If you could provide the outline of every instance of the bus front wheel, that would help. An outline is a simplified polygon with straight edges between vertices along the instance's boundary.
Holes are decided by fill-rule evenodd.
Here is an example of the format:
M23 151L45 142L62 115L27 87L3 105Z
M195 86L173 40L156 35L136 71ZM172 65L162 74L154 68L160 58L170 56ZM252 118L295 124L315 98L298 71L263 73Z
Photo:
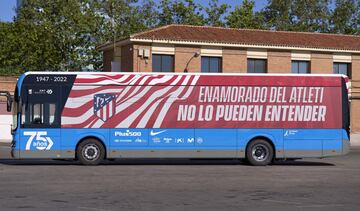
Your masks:
M77 156L79 161L84 165L96 165L98 164L104 159L105 155L105 151L104 147L98 140L94 139L86 139L79 144L77 151Z
M270 164L272 161L274 156L274 152L273 148L269 142L265 140L261 139L256 139L252 141L251 141L248 146L246 152L246 158L248 162L252 165L257 166L264 166Z

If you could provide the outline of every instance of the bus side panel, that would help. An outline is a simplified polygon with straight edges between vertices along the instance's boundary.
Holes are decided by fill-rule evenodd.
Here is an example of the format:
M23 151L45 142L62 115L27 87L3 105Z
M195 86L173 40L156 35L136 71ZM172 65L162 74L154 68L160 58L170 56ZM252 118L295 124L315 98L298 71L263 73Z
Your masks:
M110 157L115 158L179 158L196 157L194 154L194 129L181 129L165 128L149 129L127 128L110 129L110 146L111 150Z
M110 146L111 152L110 157L115 158L123 157L124 158L236 158L237 154L237 129L222 129L218 128L210 129L195 129L191 128L187 129L160 128L154 129L142 129L131 128L127 129L110 129Z
M283 150L284 146L283 137L283 129L238 129L238 157L243 158L245 157L246 148L249 143L253 140L259 138L266 139L272 143L274 147L275 153L276 158L283 158L284 156Z
M112 152L112 154L114 150L123 149L130 149L148 147L149 143L148 136L148 129L128 128L119 128L115 129L110 129L109 142L109 147Z
M237 158L237 129L225 129L215 128L213 129L195 129L195 147L198 153L202 155L202 157L217 158Z
M22 158L61 158L61 142L62 142L60 134L60 129L56 128L55 129L41 128L18 128L19 138L20 141L16 144L19 148L19 157Z
M284 129L284 149L286 158L298 158L315 157L319 157L335 155L340 155L342 150L342 129Z
M103 143L105 148L107 152L107 156L108 158L109 150L109 129L70 129L62 128L61 131L62 143L61 141L62 147L62 152L61 157L64 158L75 158L76 148L77 144L82 140L86 139L87 138L93 138L97 139Z

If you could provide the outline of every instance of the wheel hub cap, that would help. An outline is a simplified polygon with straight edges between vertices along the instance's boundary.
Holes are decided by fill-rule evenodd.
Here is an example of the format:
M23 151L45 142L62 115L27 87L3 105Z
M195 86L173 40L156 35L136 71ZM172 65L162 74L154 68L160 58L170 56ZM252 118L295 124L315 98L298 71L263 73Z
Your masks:
M83 148L83 152L84 158L86 158L88 160L94 160L98 158L99 154L99 149L96 145L90 144L88 145L87 145Z
M257 161L265 161L268 157L269 156L268 149L265 145L259 144L257 145L255 145L252 150L252 157Z

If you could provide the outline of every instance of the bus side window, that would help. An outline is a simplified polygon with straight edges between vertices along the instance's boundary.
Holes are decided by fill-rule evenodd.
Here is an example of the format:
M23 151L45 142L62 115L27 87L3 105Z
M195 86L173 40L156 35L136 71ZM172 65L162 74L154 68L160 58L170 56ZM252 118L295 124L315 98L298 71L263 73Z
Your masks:
M49 103L49 124L52 125L56 124L56 105L55 103L51 103L50 105Z
M34 124L43 124L44 122L44 104L33 104L32 107L33 112L31 113L34 114L30 117L31 119L31 123Z

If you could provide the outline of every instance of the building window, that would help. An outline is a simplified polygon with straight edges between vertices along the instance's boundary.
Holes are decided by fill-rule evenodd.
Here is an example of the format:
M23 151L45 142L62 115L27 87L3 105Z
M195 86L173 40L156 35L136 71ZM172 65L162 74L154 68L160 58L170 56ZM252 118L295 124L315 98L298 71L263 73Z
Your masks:
M247 72L250 73L266 73L267 71L267 60L265 59L248 59L247 62Z
M350 79L351 77L351 64L347 63L334 63L333 66L333 72L336 74L342 74L347 75Z
M292 73L294 73L305 74L310 73L310 65L309 61L292 61Z
M217 73L222 72L222 58L220 57L210 57L202 56L201 59L201 72L208 73Z
M152 57L152 71L155 72L174 72L174 57L173 55L169 55L153 54Z

